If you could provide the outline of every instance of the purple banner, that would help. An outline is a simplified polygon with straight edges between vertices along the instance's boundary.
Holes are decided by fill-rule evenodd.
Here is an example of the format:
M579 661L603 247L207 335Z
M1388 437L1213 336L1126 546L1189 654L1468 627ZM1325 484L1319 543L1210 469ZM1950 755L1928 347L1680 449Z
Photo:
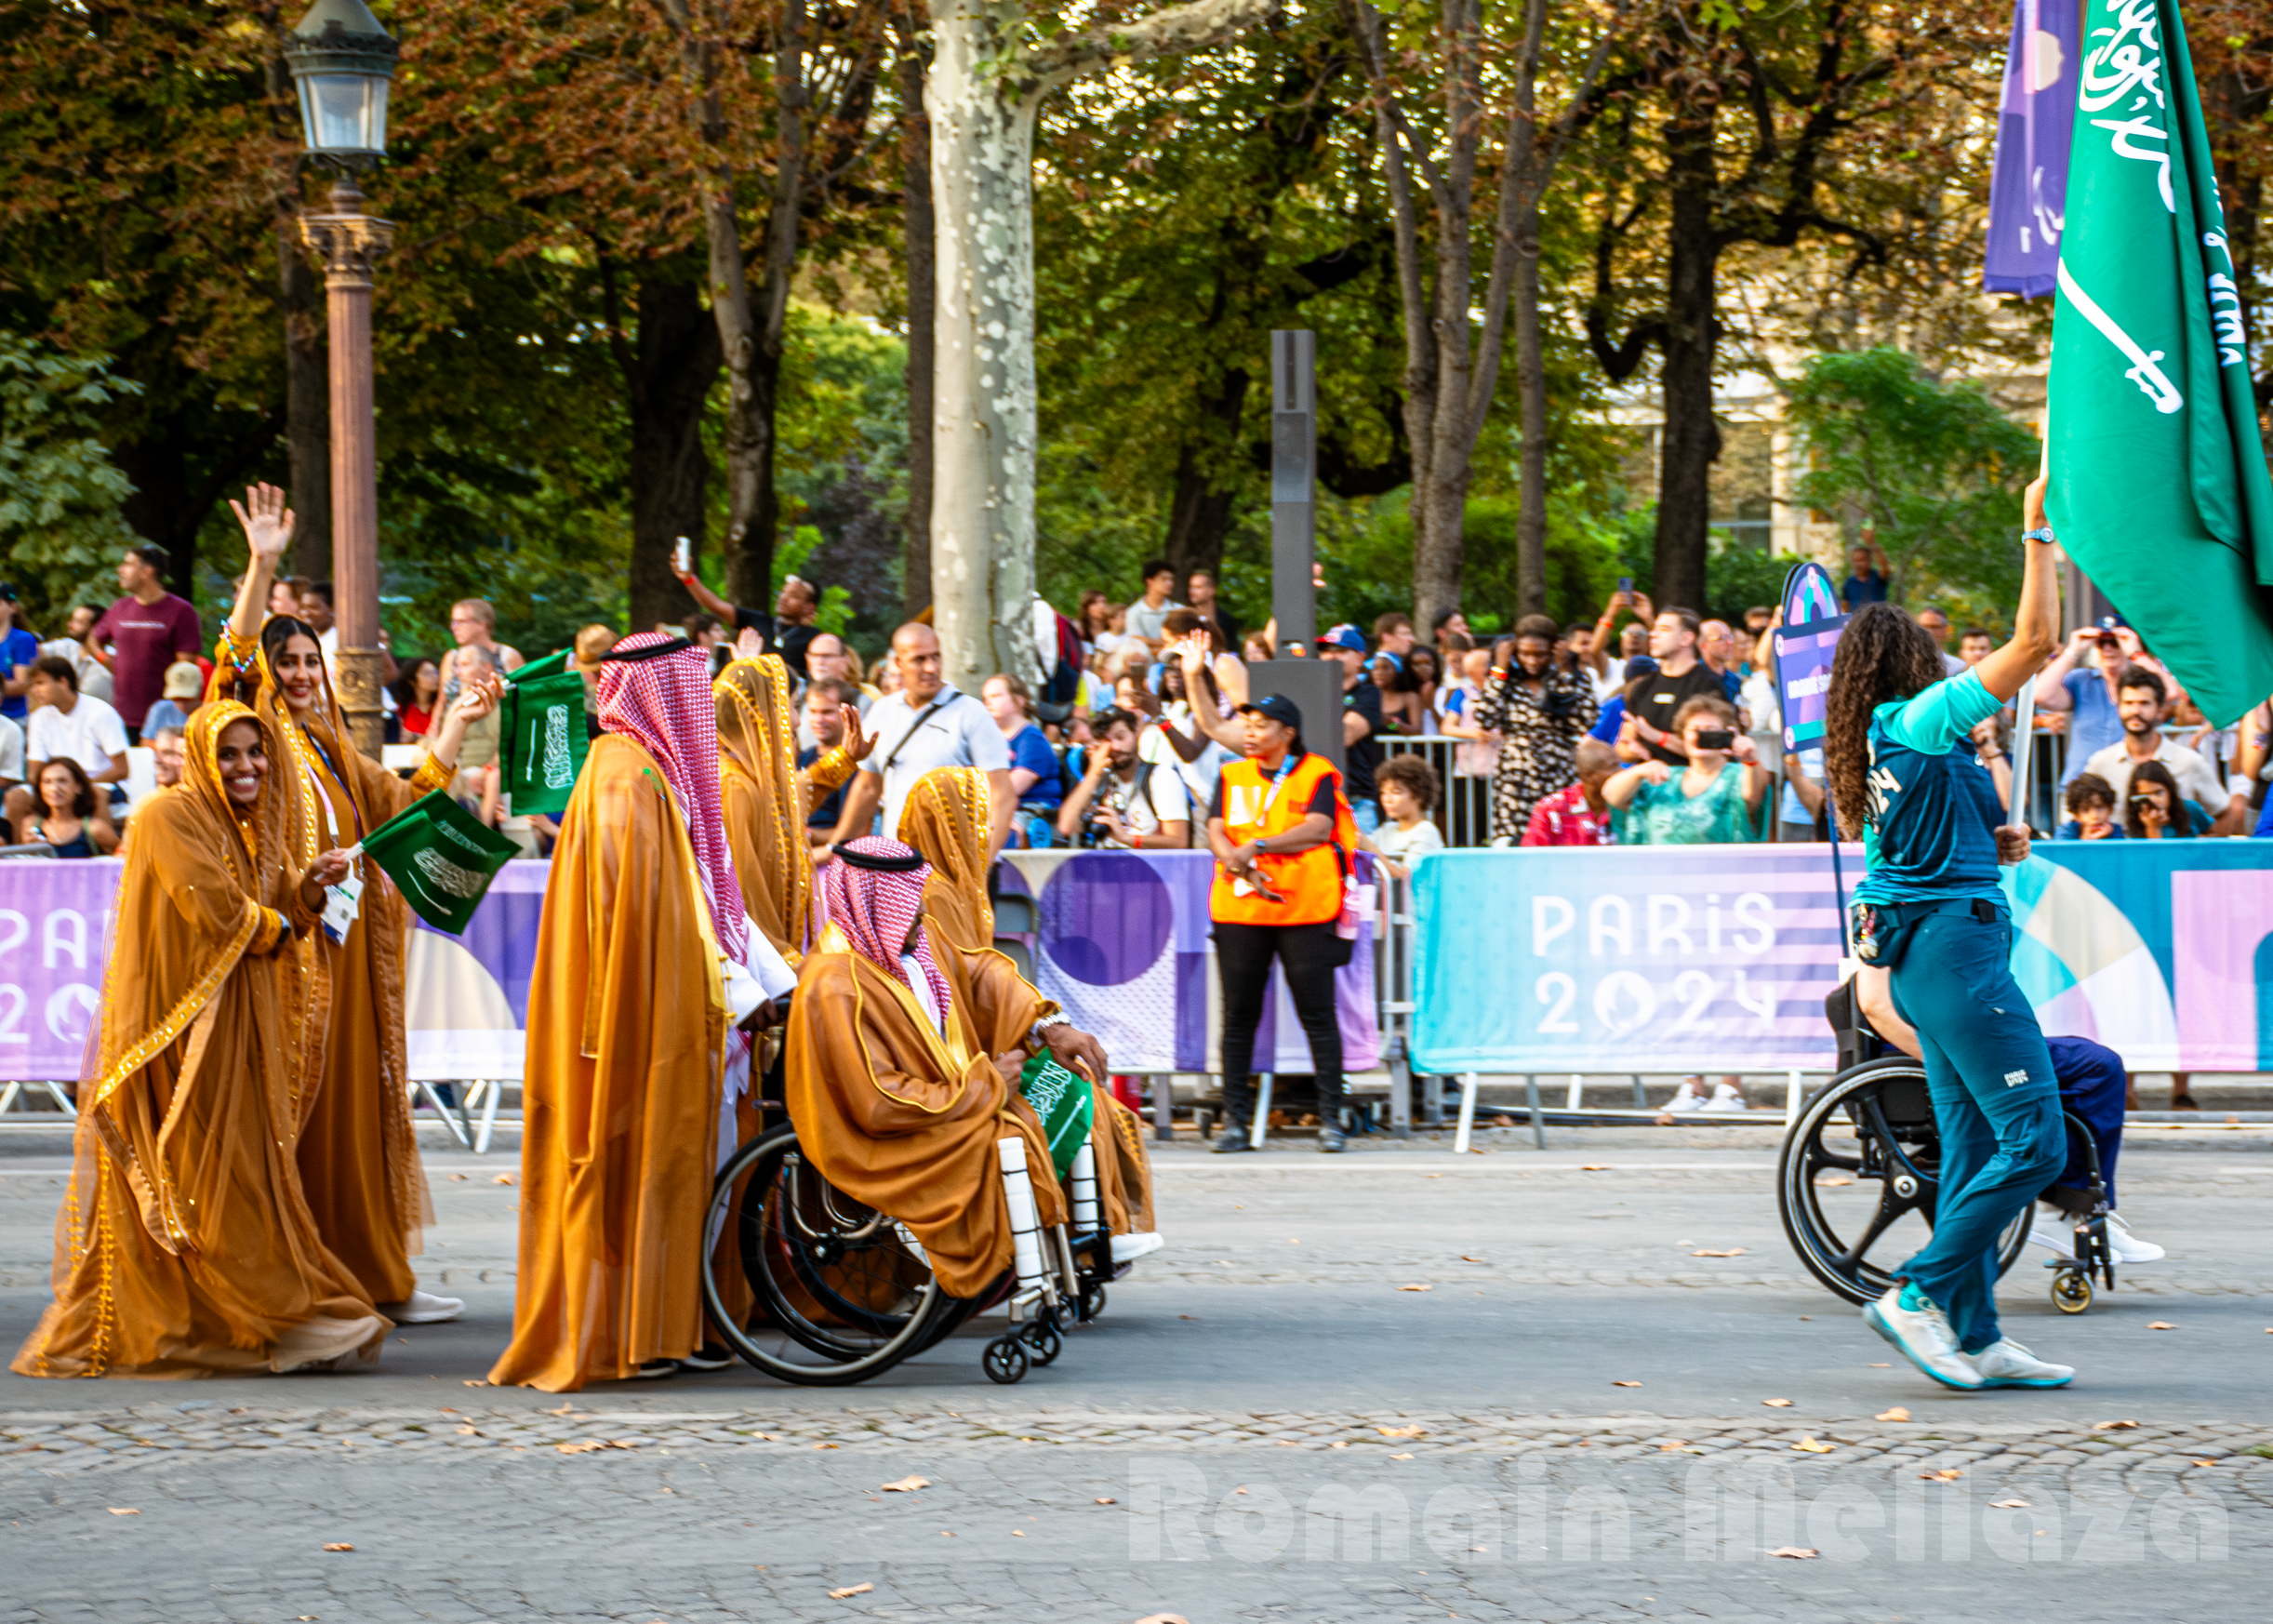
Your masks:
M1985 290L2030 298L2048 296L2054 291L2065 213L2071 133L2077 100L2080 25L2078 0L2016 0L2000 107L1984 277Z

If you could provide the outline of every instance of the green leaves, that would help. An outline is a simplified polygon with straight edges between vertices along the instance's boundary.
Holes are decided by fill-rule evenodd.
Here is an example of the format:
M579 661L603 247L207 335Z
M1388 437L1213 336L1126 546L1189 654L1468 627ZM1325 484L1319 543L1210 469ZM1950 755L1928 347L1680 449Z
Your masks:
M113 461L100 436L99 409L120 395L140 393L138 384L110 376L108 356L72 356L0 329L0 560L36 619L98 590L104 566L136 539L120 514L133 486Z

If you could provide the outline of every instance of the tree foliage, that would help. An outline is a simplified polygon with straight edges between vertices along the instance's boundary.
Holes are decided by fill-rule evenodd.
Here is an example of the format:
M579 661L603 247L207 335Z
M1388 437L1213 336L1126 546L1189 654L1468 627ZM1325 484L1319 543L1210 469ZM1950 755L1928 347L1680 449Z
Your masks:
M1797 483L1797 499L1821 509L1849 509L1869 523L1893 564L1894 595L1921 605L1937 595L2009 605L2018 592L2021 560L2010 542L2022 488L2037 473L2041 445L1974 383L1936 380L1906 351L1878 347L1815 356L1791 390L1791 421L1806 437L1809 467Z

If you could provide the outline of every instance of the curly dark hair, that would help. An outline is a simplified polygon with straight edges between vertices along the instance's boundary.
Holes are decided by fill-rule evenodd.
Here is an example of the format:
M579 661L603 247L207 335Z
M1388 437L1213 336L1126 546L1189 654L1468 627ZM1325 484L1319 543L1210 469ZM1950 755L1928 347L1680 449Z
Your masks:
M1828 687L1824 741L1826 776L1841 831L1848 839L1858 838L1868 819L1868 734L1872 713L1880 704L1914 696L1946 676L1941 652L1932 634L1898 607L1883 603L1867 605L1849 620L1839 640Z
M2168 832L2176 836L2190 836L2202 832L2194 827L2187 801L2171 770L2158 759L2136 764L2130 777L2123 810L2126 835L2136 840L2146 838L2146 826L2138 798L2143 785L2155 784L2164 788L2169 810Z

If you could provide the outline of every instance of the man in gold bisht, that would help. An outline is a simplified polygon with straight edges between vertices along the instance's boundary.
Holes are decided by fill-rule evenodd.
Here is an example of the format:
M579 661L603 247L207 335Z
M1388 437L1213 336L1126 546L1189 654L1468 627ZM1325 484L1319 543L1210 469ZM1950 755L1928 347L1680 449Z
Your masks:
M757 633L745 631L738 654L713 684L722 774L722 812L748 916L791 965L800 962L812 929L813 866L804 829L808 808L848 779L873 743L862 739L856 713L847 712L847 738L802 772L796 767L797 746L788 672L779 657L757 653Z
M407 1099L405 957L412 913L399 891L374 864L356 861L351 876L362 888L357 909L342 926L320 926L312 940L324 998L308 1051L314 1059L298 1152L304 1188L326 1245L391 1318L406 1324L456 1319L463 1301L419 1290L410 1259L433 1216ZM494 675L468 682L428 737L428 756L408 783L356 749L335 695L317 631L295 617L266 615L270 585L295 527L282 490L260 485L236 511L250 548L247 569L216 659L211 697L243 699L261 715L275 748L271 782L284 807L286 839L302 868L322 850L355 845L377 826L455 779L459 749L471 725L490 713L501 691Z
M938 942L971 952L993 950L994 920L988 885L987 839L990 822L990 786L986 774L972 767L939 767L925 774L911 790L901 813L898 838L920 853L931 865L922 901L928 929ZM1101 1201L1115 1263L1129 1262L1163 1245L1154 1229L1151 1174L1140 1120L1110 1094L1100 1071L1092 1080L1094 1098L1092 1133Z
M21 1376L182 1378L329 1364L354 1352L375 1360L390 1325L321 1240L293 1156L317 1079L306 1064L317 1011L312 943L326 888L347 872L346 853L327 850L303 871L293 859L272 730L244 706L225 701L202 706L188 726L182 781L141 809L119 890L104 992L75 1127L74 1167L58 1221L53 1272L56 1299L12 1364Z
M623 640L604 660L597 684L598 737L564 816L549 879L529 997L518 1284L513 1340L489 1376L492 1383L575 1391L589 1382L723 1366L727 1356L704 1351L698 1276L703 1217L714 1168L733 1148L734 1109L749 1080L749 1027L762 1025L796 979L762 933L751 930L722 821L716 727L705 654L683 639L645 632Z
M1017 1093L1017 1080L1025 1059L1044 1045L1068 1068L1101 1077L1107 1063L1101 1048L1021 978L1002 953L947 946L924 927L924 898L930 869L919 853L897 841L865 837L842 844L818 876L828 924L803 966L786 1032L785 1091L802 1151L834 1187L906 1225L921 1244L942 1290L960 1298L980 1296L1013 1265L1013 1238L996 1141L1020 1135L1043 1224L1066 1221L1040 1122Z

